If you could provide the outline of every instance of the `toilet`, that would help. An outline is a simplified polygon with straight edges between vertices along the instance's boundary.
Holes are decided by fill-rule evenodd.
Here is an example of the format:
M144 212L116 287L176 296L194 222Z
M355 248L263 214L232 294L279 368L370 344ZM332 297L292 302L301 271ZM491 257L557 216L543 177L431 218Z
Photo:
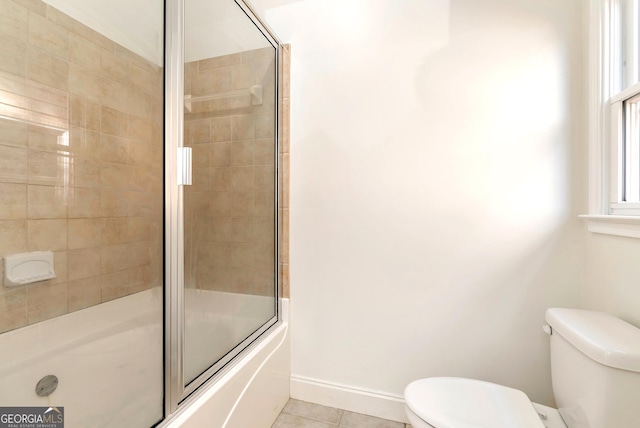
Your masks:
M575 309L553 308L547 310L545 331L550 334L551 373L553 390L558 410L531 402L525 393L516 389L478 380L450 377L438 377L416 380L407 386L404 393L406 414L413 428L629 428L640 427L640 329L609 314Z

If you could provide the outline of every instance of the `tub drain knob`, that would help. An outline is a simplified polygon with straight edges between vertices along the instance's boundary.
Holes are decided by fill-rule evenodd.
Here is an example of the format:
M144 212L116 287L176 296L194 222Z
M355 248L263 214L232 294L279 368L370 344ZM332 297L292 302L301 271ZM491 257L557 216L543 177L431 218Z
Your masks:
M40 379L36 386L35 391L38 396L41 397L49 396L51 394L55 391L58 385L58 378L54 375L47 375Z

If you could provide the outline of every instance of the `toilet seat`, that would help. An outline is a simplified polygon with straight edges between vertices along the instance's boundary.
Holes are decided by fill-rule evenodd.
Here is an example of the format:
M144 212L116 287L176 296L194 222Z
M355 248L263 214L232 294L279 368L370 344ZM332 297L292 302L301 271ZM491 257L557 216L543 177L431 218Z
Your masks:
M504 386L478 380L459 378L441 377L421 379L413 382L406 387L404 395L406 403L410 410L430 425L437 428L540 428L545 427L528 397L521 391Z

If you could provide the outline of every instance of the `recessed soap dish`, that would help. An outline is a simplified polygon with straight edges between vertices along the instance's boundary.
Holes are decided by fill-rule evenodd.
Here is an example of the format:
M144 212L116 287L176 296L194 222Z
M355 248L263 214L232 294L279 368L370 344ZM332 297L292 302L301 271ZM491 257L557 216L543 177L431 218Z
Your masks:
M24 253L6 256L4 259L4 285L8 287L13 286L18 286L46 280L56 277L54 269L54 256L52 251L40 251L38 252Z

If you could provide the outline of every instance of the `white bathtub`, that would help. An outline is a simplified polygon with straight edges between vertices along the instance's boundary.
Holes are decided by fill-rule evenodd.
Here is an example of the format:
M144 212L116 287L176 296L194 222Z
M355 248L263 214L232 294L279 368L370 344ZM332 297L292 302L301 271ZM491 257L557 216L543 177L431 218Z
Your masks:
M60 406L65 408L65 427L70 428L101 427L149 427L163 418L163 382L162 291L157 288L121 298L0 335L0 406ZM200 343L200 347L191 349L196 356L203 359L208 354L219 351L216 339L221 330L214 330L224 325L225 333L234 339L242 335L258 319L252 309L268 307L259 297L197 290L186 290L187 324L202 335L199 341L194 337L191 343ZM229 382L226 376L218 387L218 394L209 395L210 402L218 400L230 403L224 418L241 408L245 397L251 397L253 389L248 387L241 393L223 397L220 386ZM208 407L201 401L205 391L213 391L211 385L193 401L194 409L183 409L180 413L181 421L174 417L170 426L181 426ZM51 374L57 376L60 384L48 398L35 395L35 386L42 377ZM278 348L285 359L276 365L277 370L288 375L288 349L288 342L281 341ZM285 336L275 334L286 330L286 324L270 335L264 343L272 343ZM288 377L285 399L282 391L276 394L283 407L288 397ZM252 382L246 384L260 385L259 377L252 371ZM236 370L239 379L247 377ZM222 306L228 310L216 313ZM269 367L266 360L261 369ZM237 367L248 366L241 362Z
M290 350L288 326L288 299L282 299L282 323L272 330L256 344L252 347L221 376L205 385L189 399L186 405L160 427L166 428L200 428L204 427L217 428L267 428L271 426L290 397ZM236 323L244 332L250 326L256 313L251 308L259 307L266 311L266 306L258 299L247 299L239 305L245 309L236 312L236 316L247 315L243 322Z
M162 302L161 290L153 289L108 302L0 335L0 403L4 406L60 406L65 408L65 426L72 427L148 426L162 418L163 379ZM57 376L59 381L58 388L50 397L38 397L35 393L35 386L42 377L51 374Z

